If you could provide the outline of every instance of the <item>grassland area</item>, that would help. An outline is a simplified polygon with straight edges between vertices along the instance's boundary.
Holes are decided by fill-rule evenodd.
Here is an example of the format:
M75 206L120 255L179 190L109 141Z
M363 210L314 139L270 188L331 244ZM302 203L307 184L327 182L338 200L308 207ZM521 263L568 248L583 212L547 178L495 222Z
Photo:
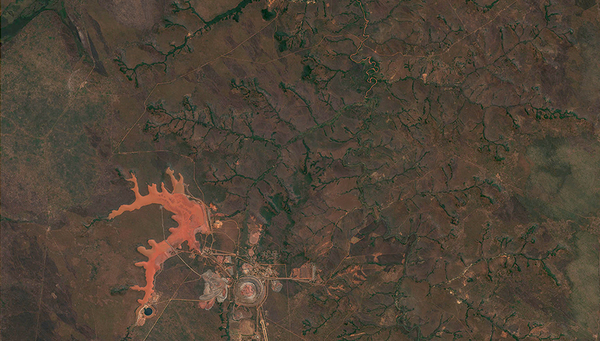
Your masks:
M140 0L2 0L1 63L1 340L284 340L598 340L600 333L600 132L600 12L597 0L391 1L186 0L145 2ZM145 283L144 271L133 263L146 260L136 249L152 240L163 241L180 222L159 204L108 219L110 212L135 201L129 174L136 174L143 196L149 184L169 183L168 167L184 176L186 198L209 207L214 235L201 237L205 247L194 253L187 246L163 263L154 283L158 297L145 324L135 325L141 293L129 288ZM233 284L251 264L269 292L259 307L242 307L233 297ZM204 310L197 300L211 288L201 274L208 270L231 280L227 298Z

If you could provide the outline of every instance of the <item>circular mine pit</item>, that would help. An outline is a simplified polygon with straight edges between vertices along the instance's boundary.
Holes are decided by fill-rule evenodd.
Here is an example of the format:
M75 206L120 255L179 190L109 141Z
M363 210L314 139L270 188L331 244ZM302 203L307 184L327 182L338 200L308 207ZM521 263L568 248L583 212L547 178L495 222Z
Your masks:
M262 282L257 278L253 276L247 276L239 279L236 283L234 289L234 294L235 302L239 305L251 307L257 306L263 302L266 296L266 291L264 286Z
M241 295L250 300L252 300L255 298L257 290L256 291L256 286L252 283L245 283L241 286L240 291Z

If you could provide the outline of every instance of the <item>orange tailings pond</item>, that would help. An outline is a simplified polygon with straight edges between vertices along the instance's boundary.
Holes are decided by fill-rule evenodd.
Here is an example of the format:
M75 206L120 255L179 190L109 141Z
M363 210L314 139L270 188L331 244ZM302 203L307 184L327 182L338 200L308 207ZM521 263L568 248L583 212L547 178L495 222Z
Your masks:
M143 299L137 300L141 305L138 311L151 301L154 293L154 277L165 261L176 254L176 249L181 248L182 244L187 241L188 247L193 251L200 251L198 242L195 237L196 233L210 234L210 228L206 207L202 202L191 200L184 193L184 186L183 177L180 173L178 181L170 168L165 172L170 176L173 188L172 192L167 191L163 182L159 191L156 184L148 186L149 195L144 196L140 194L137 179L132 172L130 180L134 185L132 189L135 194L135 201L131 204L123 205L109 214L108 218L112 219L126 212L132 211L151 204L160 204L167 210L173 213L172 219L177 222L179 226L169 229L170 234L167 239L158 243L152 239L148 240L150 250L142 246L138 247L138 251L149 259L147 261L139 262L134 265L145 268L146 285L142 287L135 285L131 289L145 292Z

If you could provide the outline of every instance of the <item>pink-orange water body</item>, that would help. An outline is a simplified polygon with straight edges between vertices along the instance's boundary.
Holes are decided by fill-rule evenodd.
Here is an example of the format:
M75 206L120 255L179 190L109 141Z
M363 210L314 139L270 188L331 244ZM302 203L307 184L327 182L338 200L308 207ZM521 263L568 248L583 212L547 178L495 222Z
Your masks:
M167 169L167 174L170 176L174 191L170 193L162 182L160 192L155 184L148 186L148 195L144 196L140 194L137 179L133 173L128 181L132 181L134 185L132 189L135 195L135 201L128 205L123 205L111 213L107 218L112 219L126 212L130 212L151 204L160 204L168 211L173 213L172 219L177 222L179 226L169 229L170 234L167 239L158 243L152 239L148 240L150 250L142 246L138 247L138 251L149 259L147 261L139 262L134 265L145 268L146 285L142 287L135 285L131 289L145 292L144 298L137 300L143 307L150 299L154 291L154 279L156 274L167 259L176 254L176 249L181 248L182 244L187 241L188 246L191 250L200 251L198 242L195 237L196 233L210 234L210 228L205 204L190 200L184 193L184 186L183 177L179 173L179 181L174 177L172 169Z

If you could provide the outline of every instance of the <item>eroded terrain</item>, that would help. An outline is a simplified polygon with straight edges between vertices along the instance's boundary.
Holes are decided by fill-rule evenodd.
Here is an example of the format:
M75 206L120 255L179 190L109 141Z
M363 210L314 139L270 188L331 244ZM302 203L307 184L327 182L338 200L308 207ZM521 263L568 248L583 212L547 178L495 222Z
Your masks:
M596 340L600 332L600 141L598 131L600 103L600 14L596 0L550 1L317 1L184 1L147 3L139 1L37 1L3 2L2 8L2 339L85 340L249 339L254 335L272 340L557 340ZM158 263L138 263L160 254L147 250L149 244L162 255ZM186 179L186 186L164 171L170 167ZM116 216L112 211L133 202L132 211ZM133 172L143 193L130 191ZM196 213L177 212L185 200ZM170 188L144 187L170 181Z

